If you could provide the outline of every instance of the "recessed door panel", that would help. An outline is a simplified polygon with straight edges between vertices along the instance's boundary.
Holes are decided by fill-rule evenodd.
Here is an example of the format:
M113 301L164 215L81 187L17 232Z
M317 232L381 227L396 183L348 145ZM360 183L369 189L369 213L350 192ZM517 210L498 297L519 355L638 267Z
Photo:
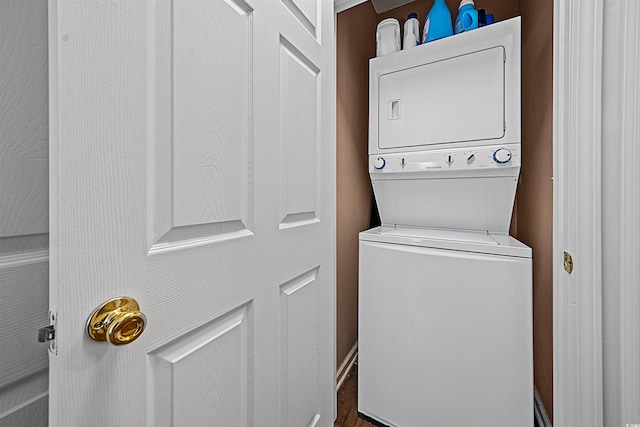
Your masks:
M281 142L280 228L305 224L318 220L319 196L318 178L317 173L319 169L318 144L320 134L319 119L318 79L320 70L311 60L286 39L281 37L280 42L280 80L281 112L280 120Z
M281 0L285 7L290 11L303 27L305 27L313 36L317 38L318 14L319 0Z
M171 8L159 6L157 28L167 30L158 32L155 61L151 63L149 80L155 84L149 96L155 115L153 132L150 136L150 147L156 158L150 165L155 187L154 202L154 250L166 247L172 242L234 235L246 235L251 226L252 205L251 200L252 111L251 82L253 47L252 35L253 21L251 7L241 0L217 1L191 0L171 2Z
M317 274L319 270L315 269L284 284L280 287L281 327L281 371L283 375L281 390L281 401L284 425L291 426L313 426L319 417L317 393L318 351L318 325L317 312L318 308L317 293Z
M155 410L153 426L203 426L207 425L236 426L240 427L249 425L250 415L251 373L251 325L250 306L243 306L172 341L151 353L152 389L155 399L154 406Z

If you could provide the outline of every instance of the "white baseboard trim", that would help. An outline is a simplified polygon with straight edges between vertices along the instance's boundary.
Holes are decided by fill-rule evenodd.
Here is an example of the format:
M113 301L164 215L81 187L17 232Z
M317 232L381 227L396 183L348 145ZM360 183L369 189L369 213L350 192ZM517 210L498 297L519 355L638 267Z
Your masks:
M358 343L357 340L341 364L337 371L336 376L336 391L338 391L348 376L357 359L358 349Z
M534 387L534 413L537 424L540 427L552 427L552 424L549 418L539 395L537 388Z

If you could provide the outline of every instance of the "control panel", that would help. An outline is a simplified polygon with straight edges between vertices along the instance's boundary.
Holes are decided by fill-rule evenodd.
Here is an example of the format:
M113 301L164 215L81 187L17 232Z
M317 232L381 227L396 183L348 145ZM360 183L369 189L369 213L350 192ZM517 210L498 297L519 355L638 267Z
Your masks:
M370 165L369 170L373 173L433 172L460 171L479 169L514 167L520 167L520 144L510 144L502 146L488 146L453 149L421 151L417 152L398 153L383 155L370 155L369 160Z

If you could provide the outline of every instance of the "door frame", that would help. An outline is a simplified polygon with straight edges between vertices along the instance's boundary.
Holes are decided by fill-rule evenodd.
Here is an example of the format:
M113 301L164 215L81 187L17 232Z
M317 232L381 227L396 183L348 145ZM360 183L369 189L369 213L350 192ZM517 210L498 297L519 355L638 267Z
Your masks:
M603 317L603 391L604 425L609 426L634 424L640 423L640 292L640 268L637 261L640 256L640 235L636 232L640 219L640 172L636 166L640 160L640 150L637 143L640 139L640 127L637 120L640 110L640 35L637 31L637 22L640 17L640 4L635 0L602 0L604 5L603 16L603 108L602 205L603 251L602 264L603 292L602 297Z
M553 117L553 277L554 349L553 362L554 424L561 426L599 427L603 425L602 284L602 180L601 176L602 124L602 88L603 0L554 0ZM569 273L564 270L564 251L571 254L573 261L573 271Z

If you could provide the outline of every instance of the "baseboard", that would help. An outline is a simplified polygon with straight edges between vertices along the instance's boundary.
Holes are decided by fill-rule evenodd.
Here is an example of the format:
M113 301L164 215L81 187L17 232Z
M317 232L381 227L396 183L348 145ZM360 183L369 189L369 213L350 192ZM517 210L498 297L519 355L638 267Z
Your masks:
M358 347L358 342L356 341L338 369L336 375L336 390L339 390L342 385L349 374L357 359Z
M534 413L535 417L538 427L552 427L552 424L549 418L539 395L537 388L534 387Z

